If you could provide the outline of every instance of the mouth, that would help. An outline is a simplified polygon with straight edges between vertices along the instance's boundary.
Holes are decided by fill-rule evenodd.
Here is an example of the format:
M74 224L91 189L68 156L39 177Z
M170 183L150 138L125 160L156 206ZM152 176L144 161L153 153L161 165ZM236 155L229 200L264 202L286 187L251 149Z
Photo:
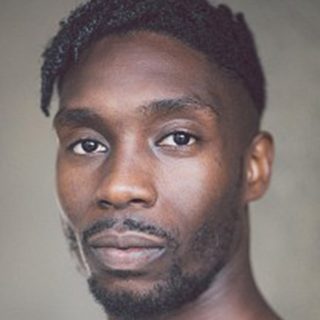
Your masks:
M92 237L88 240L88 248L91 254L93 262L99 264L103 269L127 271L141 271L146 269L150 265L161 257L166 252L166 245L164 240L156 237L129 231L124 233L120 233L111 231L107 231L98 234Z

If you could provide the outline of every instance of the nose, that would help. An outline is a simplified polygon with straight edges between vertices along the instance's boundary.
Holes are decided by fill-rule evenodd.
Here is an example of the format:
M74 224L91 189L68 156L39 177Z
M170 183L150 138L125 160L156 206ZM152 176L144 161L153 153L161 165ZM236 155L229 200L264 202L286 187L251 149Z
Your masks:
M153 183L153 176L151 168L140 158L133 159L132 157L128 159L110 159L110 161L103 170L97 193L97 203L99 207L104 209L109 208L120 209L124 209L131 206L135 207L148 208L153 206L157 199L157 193Z

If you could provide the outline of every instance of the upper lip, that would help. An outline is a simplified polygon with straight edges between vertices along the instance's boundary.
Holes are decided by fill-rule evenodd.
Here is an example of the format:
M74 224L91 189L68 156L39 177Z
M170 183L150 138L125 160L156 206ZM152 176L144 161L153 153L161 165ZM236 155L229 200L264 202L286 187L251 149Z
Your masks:
M120 249L139 248L161 248L165 247L165 240L151 235L142 234L138 232L128 231L121 233L108 230L109 231L101 232L93 236L88 239L88 245L94 248L100 248L107 247Z

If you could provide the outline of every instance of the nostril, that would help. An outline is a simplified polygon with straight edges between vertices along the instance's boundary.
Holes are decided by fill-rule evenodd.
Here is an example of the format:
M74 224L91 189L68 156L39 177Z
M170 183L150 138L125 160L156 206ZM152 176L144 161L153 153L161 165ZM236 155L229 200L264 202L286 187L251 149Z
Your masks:
M133 199L129 202L139 204L144 202L144 200L140 199L136 198L138 199Z
M134 179L130 176L126 177L127 180L123 180L114 176L104 182L98 190L95 198L96 204L100 209L123 209L127 207L133 206L138 207L151 207L155 202L157 197L155 189L153 187L143 183Z
M136 198L134 200L133 198L130 202L132 206L137 205L144 207L148 207L149 206L147 202L142 199Z
M110 208L112 205L112 203L108 201L104 200L99 200L98 203L99 208L104 209Z
M118 208L118 209L123 208L129 205L139 205L144 207L148 207L148 203L146 203L143 199L135 198L127 202L119 203L121 202L113 203L112 202L102 199L97 201L97 204L100 209L110 209L111 207Z

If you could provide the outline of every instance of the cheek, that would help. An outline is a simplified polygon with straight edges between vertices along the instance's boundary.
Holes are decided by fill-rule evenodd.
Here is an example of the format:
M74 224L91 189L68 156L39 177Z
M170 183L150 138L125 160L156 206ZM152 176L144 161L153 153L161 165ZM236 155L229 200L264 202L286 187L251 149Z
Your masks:
M223 263L232 245L235 232L240 191L238 183L239 177L239 171L232 167L227 161L223 161L215 156L211 156L210 160L197 161L193 161L189 159L172 166L169 171L163 171L161 180L162 184L162 205L166 208L167 220L172 225L177 226L177 232L181 246L179 255L185 266L189 266L189 270L198 268L199 263L203 263L204 260L208 262L212 260L212 264L218 263Z
M56 181L59 200L64 213L75 228L80 227L83 222L83 220L92 200L92 197L94 190L92 175L88 170L83 170L83 168L75 165L69 165L68 162L63 160L58 155L57 166L57 179Z
M201 161L188 159L179 161L173 164L168 168L162 170L159 177L159 181L161 181L161 186L160 199L163 205L169 207L173 208L174 216L179 219L178 224L185 224L188 228L201 223L206 215L213 210L213 208L226 191L229 183L229 179L227 171L220 165L221 161L214 157L210 157L211 161L205 159Z

